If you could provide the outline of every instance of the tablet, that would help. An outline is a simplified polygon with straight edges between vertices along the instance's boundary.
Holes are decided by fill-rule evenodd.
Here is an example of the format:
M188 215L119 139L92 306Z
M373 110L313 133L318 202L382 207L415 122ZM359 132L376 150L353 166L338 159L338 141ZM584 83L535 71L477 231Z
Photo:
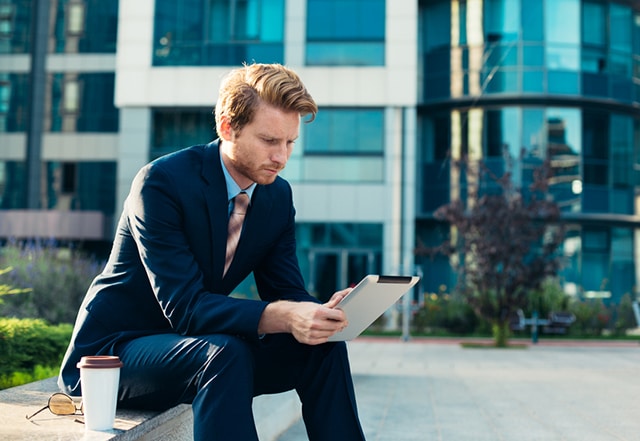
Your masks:
M366 275L336 307L342 309L346 314L349 324L346 328L330 337L328 341L339 341L352 340L359 335L417 283L420 278L416 276L400 276Z

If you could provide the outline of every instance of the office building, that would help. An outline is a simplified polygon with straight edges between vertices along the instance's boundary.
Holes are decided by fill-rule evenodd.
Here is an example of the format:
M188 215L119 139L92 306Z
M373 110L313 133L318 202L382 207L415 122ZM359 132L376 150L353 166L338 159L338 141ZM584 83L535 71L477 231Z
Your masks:
M551 159L557 172L553 188L569 230L562 250L569 260L561 276L566 290L577 295L619 298L625 293L635 293L640 273L638 174L640 167L640 1L559 0L180 0L143 0L112 2L93 0L0 0L0 236L41 235L88 243L108 243L131 180L143 163L190 144L207 142L214 137L213 111L220 77L243 62L281 62L298 71L321 108L316 121L304 126L284 175L294 185L300 262L310 290L321 297L370 273L421 273L423 291L436 291L441 284L451 289L455 278L446 259L422 260L413 255L417 242L434 243L443 228L433 217L433 211L459 193L461 178L452 172L451 161L465 156L482 160L496 171L510 170L517 184L526 185L531 165L545 158Z

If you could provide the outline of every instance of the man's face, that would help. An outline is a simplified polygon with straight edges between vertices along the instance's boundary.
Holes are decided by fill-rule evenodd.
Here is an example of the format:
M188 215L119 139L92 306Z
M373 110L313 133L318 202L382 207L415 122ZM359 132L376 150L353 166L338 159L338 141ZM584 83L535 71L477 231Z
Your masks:
M273 183L278 174L285 166L293 150L294 142L299 135L300 115L296 112L285 112L277 108L261 103L255 114L253 121L245 126L239 131L233 130L228 122L224 118L221 125L221 131L223 160L231 175L241 188L246 188L254 182L263 185Z

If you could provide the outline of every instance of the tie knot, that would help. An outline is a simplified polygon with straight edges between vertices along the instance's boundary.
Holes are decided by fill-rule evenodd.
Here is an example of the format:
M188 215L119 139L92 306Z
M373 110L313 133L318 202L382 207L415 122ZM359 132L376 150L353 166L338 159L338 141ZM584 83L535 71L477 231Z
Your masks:
M245 215L249 204L249 198L246 192L240 192L234 199L234 203L233 212L234 214Z

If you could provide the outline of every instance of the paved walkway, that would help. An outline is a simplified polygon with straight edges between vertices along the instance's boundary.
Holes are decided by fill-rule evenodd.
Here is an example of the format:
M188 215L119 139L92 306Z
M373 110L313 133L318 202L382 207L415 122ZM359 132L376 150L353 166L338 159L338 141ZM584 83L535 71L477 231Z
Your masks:
M396 339L361 338L348 343L361 419L368 441L534 441L640 441L640 344L636 342L615 342L597 343L562 341L544 341L521 349L462 348L457 340L415 339L405 343ZM303 424L299 421L277 441L298 441L307 440Z

